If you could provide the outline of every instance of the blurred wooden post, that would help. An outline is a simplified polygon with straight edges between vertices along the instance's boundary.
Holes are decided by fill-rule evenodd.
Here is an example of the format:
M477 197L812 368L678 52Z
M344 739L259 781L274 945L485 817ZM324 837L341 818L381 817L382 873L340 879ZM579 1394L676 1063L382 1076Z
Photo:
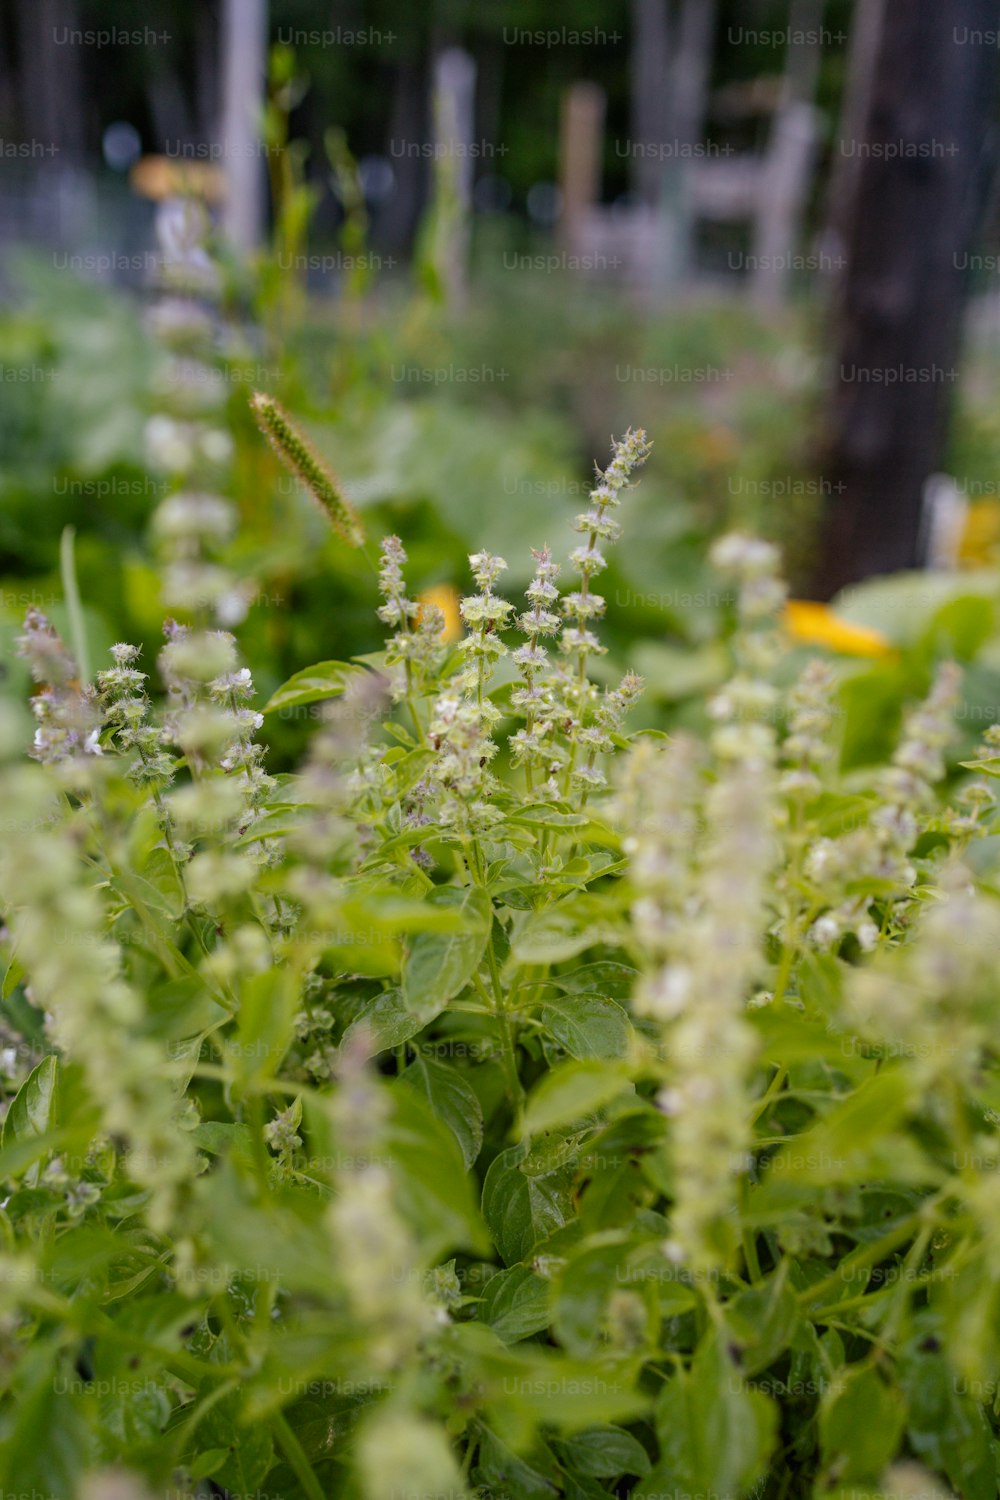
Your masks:
M450 307L462 307L466 301L471 209L473 180L476 65L472 56L460 47L445 49L436 59L434 67L434 126L435 206L439 219L438 269Z
M751 294L758 304L765 307L778 305L783 300L787 284L789 265L797 247L818 133L817 113L809 103L794 101L780 108L772 127L772 138L764 165L754 224L754 249L755 263L751 279Z
M751 279L751 294L759 306L777 306L784 298L788 281L788 267L798 245L820 126L819 114L813 107L819 75L822 47L822 25L825 0L792 0L789 24L790 33L781 102L772 124L772 133L765 162L754 228L755 267Z
M231 244L243 253L250 253L259 244L263 225L263 200L264 162L260 155L260 116L263 110L267 43L267 0L225 0L222 23L222 101L221 148L227 183L223 221L224 231Z
M603 89L595 83L583 81L574 84L563 94L560 133L560 170L561 212L559 227L560 238L567 251L572 252L581 246L581 235L588 214L599 200L601 184L602 150L606 99Z
M692 185L696 162L691 154L701 147L704 139L708 87L715 31L717 0L683 0L672 36L674 48L662 86L669 96L665 163L662 169L659 229L656 254L652 263L652 292L665 294L683 285L690 278L695 256L695 216Z

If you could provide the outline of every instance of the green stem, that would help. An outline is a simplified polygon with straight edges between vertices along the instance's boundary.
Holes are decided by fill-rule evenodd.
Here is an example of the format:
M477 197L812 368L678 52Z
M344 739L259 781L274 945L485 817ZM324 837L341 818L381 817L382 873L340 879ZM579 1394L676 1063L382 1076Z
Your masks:
M501 978L491 935L487 948L487 958L493 991L494 1008L500 1032L506 1066L519 1128L524 1106L524 1093L518 1072L513 1029L505 1003Z
M755 1125L760 1118L765 1114L773 1101L781 1091L786 1079L786 1070L783 1065L778 1065L768 1087L751 1115L750 1125Z
M741 1242L748 1275L751 1283L757 1284L762 1278L762 1272L757 1249L755 1233L745 1224L741 1229ZM747 1179L743 1174L740 1183L740 1200L741 1213L746 1211L749 1195L749 1187Z
M279 1411L270 1419L276 1438L304 1492L311 1500L327 1500L326 1492L320 1483L305 1452L291 1428L283 1412Z
M70 635L81 684L89 683L91 676L85 623L76 573L74 544L75 538L75 528L68 524L63 530L60 542L60 569L68 617Z
M504 998L502 982L491 933L487 945L486 954L492 989L492 997L483 989L488 1000L492 998L492 1005L498 1024L512 1101L519 1125L524 1105L524 1093L518 1072L513 1031ZM475 843L466 843L466 854L471 874L476 884L485 889L485 880L482 872L473 861Z
M865 1247L854 1255L850 1256L834 1271L799 1294L799 1300L805 1308L810 1308L843 1285L843 1271L876 1264L900 1245L920 1226L923 1218L922 1211L907 1216L885 1235L873 1244Z

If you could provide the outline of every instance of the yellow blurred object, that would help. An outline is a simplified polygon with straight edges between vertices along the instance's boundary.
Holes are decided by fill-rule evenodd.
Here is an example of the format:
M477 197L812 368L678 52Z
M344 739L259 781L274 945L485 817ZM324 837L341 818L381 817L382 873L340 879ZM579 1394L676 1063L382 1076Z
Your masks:
M893 646L882 633L874 629L849 623L838 616L827 606L819 602L803 600L788 600L784 612L784 624L792 639L800 644L819 645L842 654L869 657L884 657L893 654Z
M458 640L463 634L463 627L459 608L460 596L457 590L449 584L440 584L429 588L418 595L418 602L421 606L434 607L441 611L444 619L444 628L441 635L441 640L449 644Z
M129 175L130 184L135 194L157 202L176 197L197 197L208 203L220 203L225 195L225 174L220 168L209 163L156 155L145 155L134 164Z
M982 499L968 506L964 530L959 544L958 559L959 566L969 568L996 566L1000 557L1000 499Z

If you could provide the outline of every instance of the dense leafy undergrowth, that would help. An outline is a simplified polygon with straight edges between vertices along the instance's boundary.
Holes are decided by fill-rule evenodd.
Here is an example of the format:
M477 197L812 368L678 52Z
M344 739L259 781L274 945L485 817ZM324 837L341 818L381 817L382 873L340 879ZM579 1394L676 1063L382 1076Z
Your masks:
M5 928L4 1065L17 1079L2 1128L0 1473L6 1488L60 1499L207 1495L414 1500L842 1495L996 1495L1000 1234L996 977L1000 907L988 873L996 740L941 794L959 672L945 662L885 764L839 772L840 703L832 670L818 658L781 690L783 592L772 547L736 534L717 543L713 560L734 599L730 681L711 697L709 737L626 731L639 679L596 687L601 572L647 442L629 432L595 483L564 572L543 546L522 609L503 597L503 559L477 552L457 643L437 610L408 598L402 545L387 538L377 571L388 647L375 657L307 667L264 708L315 721L297 774L267 775L250 673L203 607L167 629L153 695L128 643L82 687L79 656L33 611L21 642L37 683L33 763L8 746L0 859ZM218 580L204 551L221 525L210 496L182 493L164 504L169 591L205 602ZM355 544L359 525L276 404L261 397L255 415L277 450Z

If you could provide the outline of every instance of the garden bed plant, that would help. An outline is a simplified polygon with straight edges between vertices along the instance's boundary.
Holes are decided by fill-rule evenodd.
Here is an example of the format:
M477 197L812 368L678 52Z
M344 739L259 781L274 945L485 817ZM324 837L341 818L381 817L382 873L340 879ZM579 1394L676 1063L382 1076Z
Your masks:
M602 674L600 575L649 447L640 431L618 441L581 514L568 560L539 544L526 601L505 598L503 558L476 552L456 642L435 607L408 597L404 548L390 536L373 559L358 518L275 402L259 396L254 412L267 438L370 567L389 641L377 656L305 666L259 710L235 640L195 605L156 650L123 642L90 682L44 615L31 611L20 643L37 683L32 756L5 732L0 887L5 913L2 1027L10 1086L0 1145L0 1470L4 1488L62 1500L223 1495L272 1500L566 1500L959 1494L977 1500L996 1496L1000 1212L997 981L999 894L968 858L992 828L998 737L942 791L959 673L940 664L886 764L839 772L837 675L819 656L783 689L782 588L775 549L741 534L717 542L712 559L732 597L729 681L711 696L709 737L628 732L641 681ZM168 500L173 575L211 577L212 508L198 493ZM295 774L269 775L262 735L277 712L312 723L307 754Z

